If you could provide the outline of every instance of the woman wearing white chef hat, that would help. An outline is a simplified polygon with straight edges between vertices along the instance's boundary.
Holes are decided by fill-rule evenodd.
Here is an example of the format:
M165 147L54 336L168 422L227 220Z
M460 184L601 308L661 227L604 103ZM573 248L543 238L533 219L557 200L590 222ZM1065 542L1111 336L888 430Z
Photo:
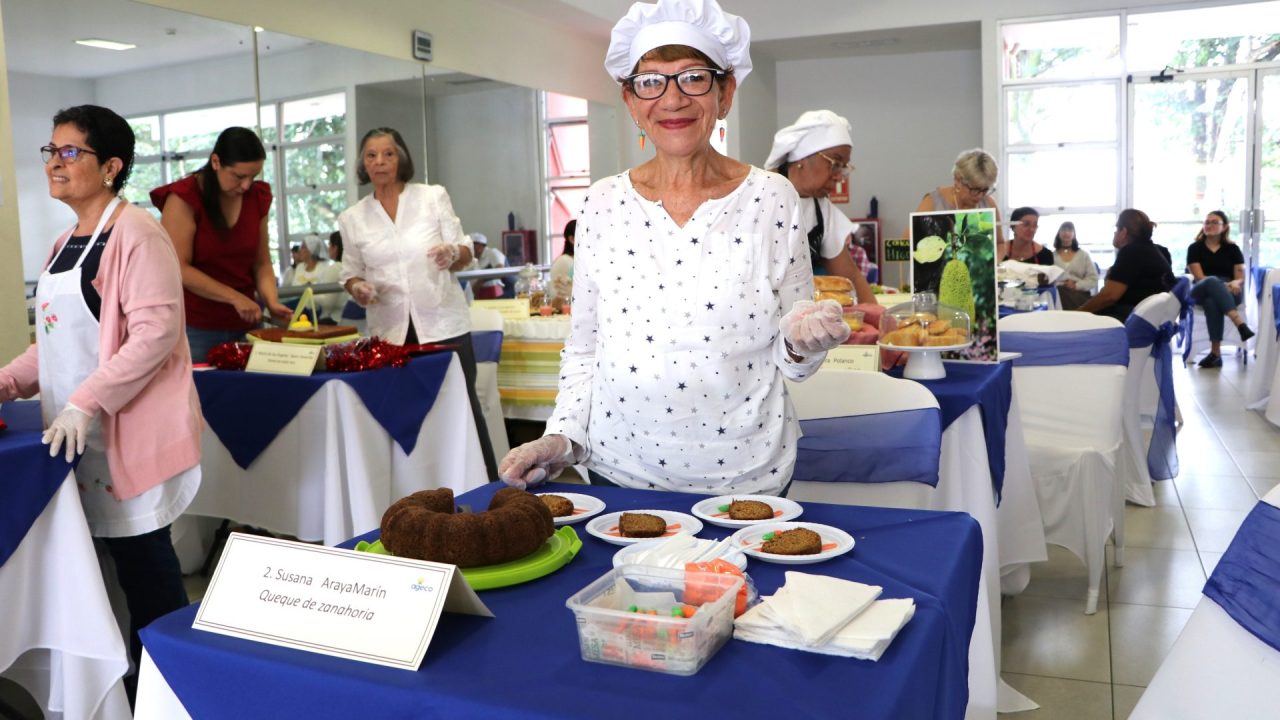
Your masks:
M794 124L777 131L765 168L788 177L801 198L802 228L806 230L814 272L845 277L853 283L858 302L875 303L875 298L865 276L870 265L863 250L849 241L858 227L832 204L828 197L840 180L848 178L853 168L850 161L852 149L851 128L847 119L829 110L816 110L803 113ZM860 257L855 260L851 248L855 248Z
M718 154L709 143L714 127L729 112L737 86L751 70L748 25L710 0L663 0L655 4L636 3L615 27L604 66L622 86L622 97L637 126L654 144L657 156L637 168L595 183L587 193L577 227L571 332L562 355L559 395L544 437L510 451L498 468L505 482L521 487L539 482L572 462L586 465L594 483L695 492L779 493L788 485L800 429L782 379L801 380L817 370L827 351L850 335L837 302L814 303L806 230L800 225L799 198L785 179Z

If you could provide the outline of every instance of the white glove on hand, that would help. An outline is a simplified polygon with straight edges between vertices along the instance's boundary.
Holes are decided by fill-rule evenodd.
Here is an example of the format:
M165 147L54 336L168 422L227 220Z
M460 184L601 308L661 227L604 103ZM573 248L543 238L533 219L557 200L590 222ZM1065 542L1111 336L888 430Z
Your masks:
M432 260L438 269L444 270L448 268L456 262L460 253L459 246L452 244L433 245L428 249L427 254L428 258Z
M82 454L85 449L87 433L93 417L71 404L69 402L42 435L42 443L50 446L49 457L55 457L65 442L65 460L70 463L77 454Z
M550 434L513 449L502 459L498 469L500 479L508 485L523 489L538 484L557 473L572 462L571 450L572 446L570 440L563 435Z
M352 284L349 292L359 305L366 306L377 302L377 290L372 284L364 280L360 280Z
M780 331L792 350L799 355L813 355L833 348L841 344L849 337L851 330L843 318L842 306L834 300L823 300L817 303L811 301L803 300L795 303L792 308L780 321Z

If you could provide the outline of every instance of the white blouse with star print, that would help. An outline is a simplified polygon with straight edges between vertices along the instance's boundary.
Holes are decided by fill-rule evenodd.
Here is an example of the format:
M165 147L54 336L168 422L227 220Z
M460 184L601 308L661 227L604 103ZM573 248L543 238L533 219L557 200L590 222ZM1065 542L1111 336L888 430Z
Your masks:
M577 460L621 486L695 492L778 493L791 477L800 429L782 379L802 380L818 368L826 354L791 361L779 332L779 320L797 300L812 299L813 286L806 232L800 225L797 193L783 176L752 168L746 180L728 196L703 203L683 227L677 226L660 204L639 196L626 173L596 182L587 193L577 229L571 331L562 354L559 395L546 432L563 434L583 449Z

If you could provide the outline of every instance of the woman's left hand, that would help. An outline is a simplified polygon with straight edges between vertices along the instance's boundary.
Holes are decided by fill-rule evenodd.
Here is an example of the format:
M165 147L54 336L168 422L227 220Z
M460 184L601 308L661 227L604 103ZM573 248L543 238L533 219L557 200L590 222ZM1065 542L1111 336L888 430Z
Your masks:
M50 446L49 455L55 458L65 442L65 459L69 464L77 454L82 454L85 450L87 435L92 416L69 403L68 403L42 435L41 442Z
M851 330L843 318L842 306L834 300L823 300L816 304L811 301L802 300L796 302L791 309L780 321L780 329L789 346L797 353L803 355L813 355L833 348L841 344L849 337Z
M460 250L457 245L451 244L441 244L432 246L428 249L427 254L428 258L435 264L437 268L443 270L448 268L458 260Z

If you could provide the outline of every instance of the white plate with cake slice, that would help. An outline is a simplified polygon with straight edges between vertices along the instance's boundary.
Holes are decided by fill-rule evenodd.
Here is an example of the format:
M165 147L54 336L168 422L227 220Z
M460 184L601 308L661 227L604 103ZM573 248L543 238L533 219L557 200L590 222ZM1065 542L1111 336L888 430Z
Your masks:
M627 545L658 537L670 537L682 531L694 536L703 529L703 523L693 516L680 512L661 510L640 509L611 513L593 518L586 524L586 531L597 538L616 545ZM621 525L623 514L649 516L639 519L638 525L648 532L641 536L630 537L623 534ZM662 521L665 525L659 533L654 518Z
M705 499L695 504L691 509L693 515L714 525L725 527L738 528L756 525L766 522L782 522L794 520L804 512L802 506L794 501L776 496L742 494L740 495L727 495ZM734 519L732 505L736 502L747 506L743 510L749 511L760 509L757 502L769 506L768 516L751 519Z
M846 553L852 550L855 544L854 538L845 531L828 525L804 522L779 522L759 524L743 528L730 537L734 545L747 555L766 561L781 564L808 564L820 562ZM798 533L794 542L782 542L779 536L798 529L807 530L819 536L814 547L805 547L804 539L813 539L806 533ZM778 550L786 550L786 552L772 552L764 550L772 542L779 542Z
M540 496L545 495L557 496L570 502L573 507L569 515L553 516L553 521L556 526L568 525L588 519L597 515L605 509L606 505L603 501L595 497L583 494L562 492L551 492L547 493L536 493Z

